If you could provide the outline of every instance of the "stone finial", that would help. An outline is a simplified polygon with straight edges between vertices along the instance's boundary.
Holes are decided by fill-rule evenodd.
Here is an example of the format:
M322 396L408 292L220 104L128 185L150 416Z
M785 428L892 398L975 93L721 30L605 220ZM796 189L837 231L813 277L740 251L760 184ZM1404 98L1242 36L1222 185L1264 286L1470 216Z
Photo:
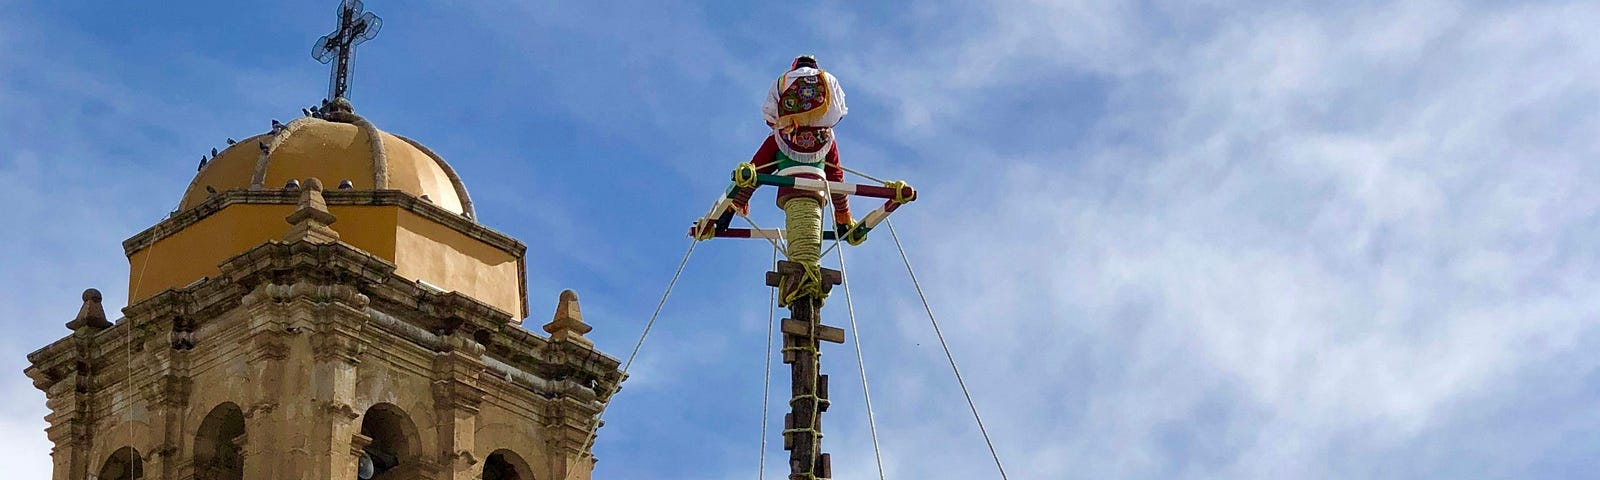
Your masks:
M83 305L75 318L66 324L67 328L75 331L86 326L91 328L102 329L111 327L112 323L108 321L102 304L103 296L97 289L90 288L85 290L82 294Z
M323 195L323 185L318 178L309 178L301 185L298 208L285 219L293 226L283 239L288 242L305 241L316 243L332 243L339 240L339 234L328 226L337 220L329 211Z
M356 119L360 118L354 113L352 104L346 98L340 97L328 103L323 109L323 118L332 121L346 123L353 123Z
M556 312L551 322L543 326L543 330L551 334L551 339L556 341L569 340L586 345L593 345L591 341L583 336L592 330L591 326L583 322L578 300L577 294L570 289L563 291L560 295Z

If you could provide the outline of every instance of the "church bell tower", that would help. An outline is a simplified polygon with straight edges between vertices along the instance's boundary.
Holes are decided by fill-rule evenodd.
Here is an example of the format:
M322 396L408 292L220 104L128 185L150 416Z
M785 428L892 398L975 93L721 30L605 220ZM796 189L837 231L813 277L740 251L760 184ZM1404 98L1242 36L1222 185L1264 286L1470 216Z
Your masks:
M114 323L106 317L98 291L86 291L69 335L29 355L27 374L46 395L55 480L507 479L530 480L588 479L594 465L586 446L600 410L623 378L617 359L595 350L572 291L538 311L556 313L540 334L521 326L527 311L525 244L478 223L467 190L448 163L421 143L379 130L340 97L318 110L232 145L204 162L171 216L123 242L130 265L128 306Z

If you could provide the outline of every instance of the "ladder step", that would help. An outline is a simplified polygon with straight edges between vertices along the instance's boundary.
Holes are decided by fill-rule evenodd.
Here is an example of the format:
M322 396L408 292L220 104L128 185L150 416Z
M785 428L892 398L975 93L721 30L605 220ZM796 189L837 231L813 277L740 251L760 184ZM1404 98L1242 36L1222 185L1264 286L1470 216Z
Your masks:
M842 329L835 327L823 325L815 325L815 333L817 339L834 343L841 344L845 342L845 333ZM810 326L803 322L787 318L782 320L781 327L782 333L804 337L811 335Z
M820 401L818 402L819 412L826 412L831 403L829 399L828 375L824 374L819 375L818 383L817 397Z

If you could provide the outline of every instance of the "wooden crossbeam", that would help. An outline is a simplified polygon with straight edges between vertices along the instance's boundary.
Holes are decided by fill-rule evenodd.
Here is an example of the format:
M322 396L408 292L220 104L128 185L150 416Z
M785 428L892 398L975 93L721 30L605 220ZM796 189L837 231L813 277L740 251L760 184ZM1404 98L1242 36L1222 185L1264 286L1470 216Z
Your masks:
M781 229L758 229L736 228L728 228L715 231L714 238L748 238L778 240L785 238L785 230ZM829 241L833 240L837 238L837 233L831 230L823 231L823 239ZM695 232L694 228L691 228L689 235L693 236Z
M845 341L845 333L842 329L835 327L823 325L817 325L815 335L817 339L843 345ZM790 334L800 336L807 336L811 335L810 328L807 324L792 319L784 318L781 323L781 331L786 334Z
M896 189L888 187L828 181L769 174L757 174L757 184L784 187L789 187L801 190L888 199L894 199L897 193Z

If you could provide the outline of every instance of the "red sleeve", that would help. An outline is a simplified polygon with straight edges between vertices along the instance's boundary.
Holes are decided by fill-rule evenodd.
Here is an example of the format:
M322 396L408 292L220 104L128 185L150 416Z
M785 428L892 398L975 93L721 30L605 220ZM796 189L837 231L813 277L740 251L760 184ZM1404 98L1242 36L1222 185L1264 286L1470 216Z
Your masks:
M777 172L777 158L779 151L774 138L772 135L768 135L758 150L751 159L751 163L757 167L758 173L771 174Z
M769 134L750 161L757 167L758 173L769 174L776 172L777 168L776 160L778 152L778 148L773 137ZM749 202L756 188L741 188L734 194L734 205L740 209L747 211Z

